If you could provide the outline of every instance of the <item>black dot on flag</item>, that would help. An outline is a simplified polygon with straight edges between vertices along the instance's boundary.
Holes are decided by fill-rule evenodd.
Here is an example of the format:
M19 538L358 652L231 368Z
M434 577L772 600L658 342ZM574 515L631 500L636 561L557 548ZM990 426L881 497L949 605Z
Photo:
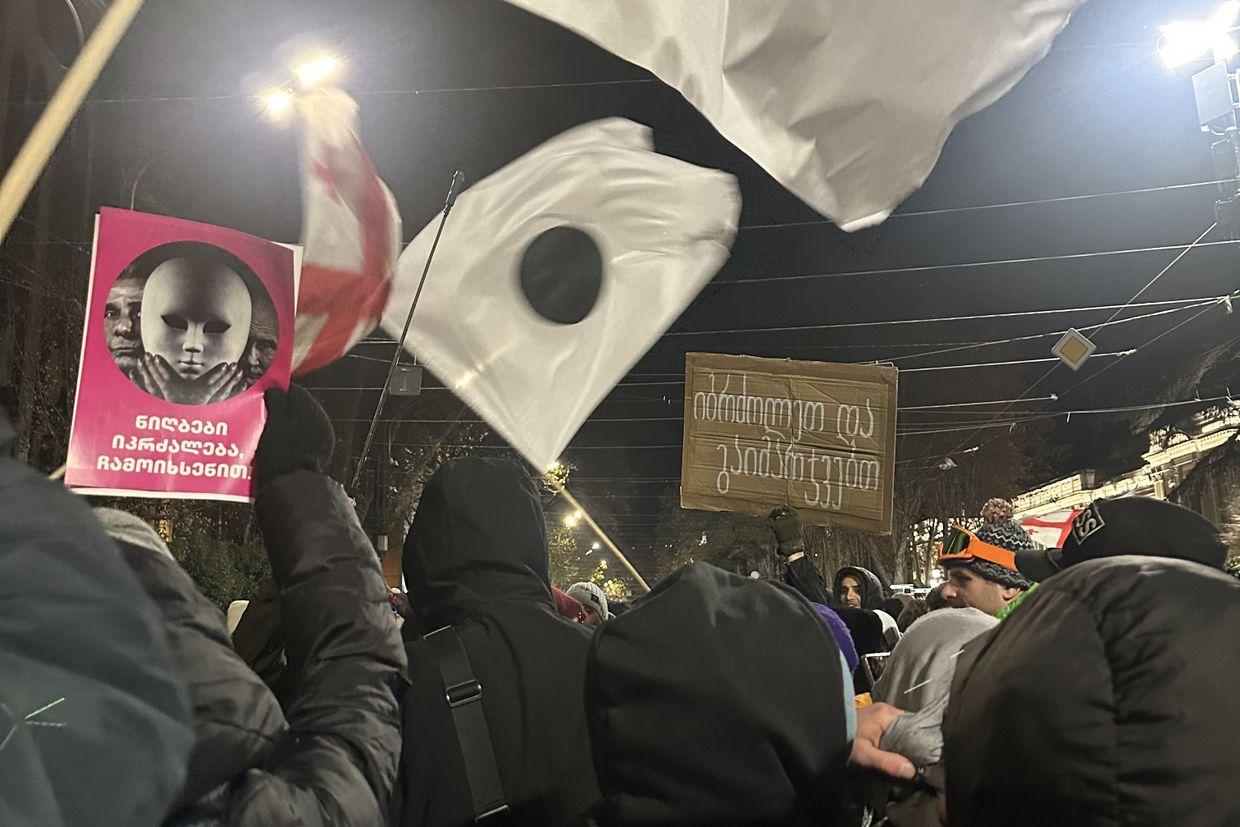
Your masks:
M566 325L575 324L586 318L596 305L602 287L603 267L601 251L591 236L576 227L558 226L540 233L526 248L519 267L520 282L524 296L535 311L550 321Z

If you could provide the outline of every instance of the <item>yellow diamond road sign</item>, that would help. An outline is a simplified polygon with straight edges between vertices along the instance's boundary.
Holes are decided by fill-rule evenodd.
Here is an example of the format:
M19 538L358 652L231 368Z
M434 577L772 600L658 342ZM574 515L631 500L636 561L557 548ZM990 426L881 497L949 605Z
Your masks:
M1096 345L1076 329L1070 328L1054 346L1051 351L1069 367L1074 371L1078 370L1096 350Z

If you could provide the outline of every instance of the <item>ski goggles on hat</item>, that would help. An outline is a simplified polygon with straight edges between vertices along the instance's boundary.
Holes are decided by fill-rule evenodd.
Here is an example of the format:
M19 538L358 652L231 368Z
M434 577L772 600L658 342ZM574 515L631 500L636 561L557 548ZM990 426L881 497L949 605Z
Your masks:
M977 558L1012 570L1016 570L1015 553L1011 551L980 540L976 535L960 526L954 526L948 533L944 540L938 561L940 565L955 563L967 564Z

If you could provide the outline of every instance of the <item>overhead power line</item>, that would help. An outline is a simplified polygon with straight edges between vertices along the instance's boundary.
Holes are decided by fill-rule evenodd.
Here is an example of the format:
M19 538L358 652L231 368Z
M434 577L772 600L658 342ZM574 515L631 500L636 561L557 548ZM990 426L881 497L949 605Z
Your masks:
M1045 332L1021 336L967 343L955 343L951 346L922 352L892 356L875 362L890 362L958 352L992 346L996 346L1047 338L1054 336L1062 336L1065 330L1061 327ZM1115 326L1126 324L1222 302L1226 298L1221 296L1213 299L1204 300L1180 306L1138 315L1115 321L1080 327L1079 330L1084 333L1095 331L1106 325Z
M971 314L963 315L828 323L778 326L755 328L735 328L687 331L670 331L663 335L670 337L701 335L732 335L744 333L791 332L800 331L846 329L975 321L987 319L1001 319L1108 311L1130 307L1163 307L1220 300L1220 296L1200 296L1196 297L1135 303L1113 304Z
M1123 309L1129 306L1164 275L1174 267L1182 258L1203 241L1205 237L1217 227L1217 223L1211 223L1189 246L1180 252L1166 265L1160 270L1124 304L1124 306L1114 311L1096 330L1100 331L1113 322Z
M1235 179L1193 182L1152 187L1025 200L901 212L897 211L888 220L978 212L991 210L1067 203L1126 196L1149 194L1213 186L1230 182ZM809 219L811 220L742 225L739 229L748 230L791 228L833 224L829 219Z
M1231 401L1229 396L1206 397L1172 402L1084 409L1052 411L1032 411L1019 417L983 423L930 423L896 431L900 436L915 436L944 433L951 433L995 427L1008 427L1065 416L1083 416L1128 413L1191 405L1209 404L1226 400ZM565 451L669 450L682 450L683 442L658 444L621 443L617 444L568 446ZM413 443L391 442L389 447L462 449L513 450L509 445L489 444L471 444ZM943 456L962 453L956 450L947 452ZM574 483L580 479L573 477Z
M1047 255L900 267L813 274L741 277L717 282L716 287L762 284L791 281L824 280L862 276L893 275L978 268L1057 261L1065 261L1183 250L1194 246L1198 249L1237 244L1240 240L1220 240L1192 245L1166 245L1095 251L1080 253Z

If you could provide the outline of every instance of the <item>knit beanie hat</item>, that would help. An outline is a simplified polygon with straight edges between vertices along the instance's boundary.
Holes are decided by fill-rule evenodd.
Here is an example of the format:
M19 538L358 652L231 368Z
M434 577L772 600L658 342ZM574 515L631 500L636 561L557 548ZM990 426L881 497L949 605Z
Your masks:
M991 545L1006 549L1014 553L1023 550L1035 548L1035 544L1026 531L1009 517L984 526L975 533L978 539ZM1032 585L1032 581L1015 569L975 557L969 562L962 565L985 579L1007 587L1027 589Z
M593 609L602 619L609 619L607 600L604 592L599 586L593 583L584 581L573 584L567 591L569 595L579 601L585 606Z
M990 498L981 509L981 516L986 526L1012 520L1014 516L1014 507L1010 501L1000 498Z

